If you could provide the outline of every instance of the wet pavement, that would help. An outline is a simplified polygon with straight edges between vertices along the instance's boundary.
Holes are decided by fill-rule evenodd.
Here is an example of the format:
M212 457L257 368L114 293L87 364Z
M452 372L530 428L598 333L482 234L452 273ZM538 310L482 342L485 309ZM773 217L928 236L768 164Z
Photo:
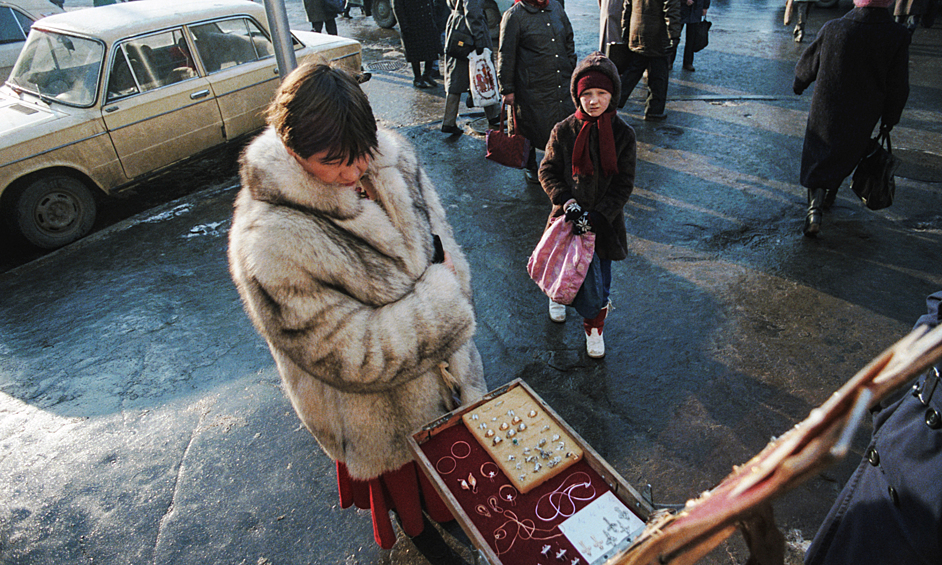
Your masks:
M778 1L713 1L711 45L695 59L696 73L673 71L665 123L641 122L643 93L639 87L621 115L636 129L639 142L637 186L627 208L630 255L613 267L613 311L606 325L607 358L587 359L580 323L550 323L545 300L523 269L550 209L540 188L526 185L522 173L484 160L484 138L473 133L483 113L463 108L459 123L469 134L450 139L439 132L443 92L414 90L394 31L379 29L366 17L339 20L341 34L360 38L374 79L365 85L380 121L411 139L435 184L471 263L478 318L477 341L491 389L522 377L634 487L652 486L655 502L678 503L710 487L799 420L867 362L910 329L930 293L942 288L942 182L942 24L916 31L911 60L912 95L892 141L904 160L892 209L872 213L855 200L846 183L817 240L801 237L804 197L797 183L799 154L810 95L791 94L792 69L803 47L793 43ZM300 424L282 393L271 356L246 318L228 275L224 252L236 180L226 161L202 189L106 227L77 243L0 274L0 563L424 564L408 539L385 552L374 545L368 513L338 507L332 465ZM867 445L862 432L846 460L782 498L775 506L777 523L791 540L790 564L797 560ZM598 20L595 0L567 0L580 58L596 46ZM711 564L744 563L746 555L738 534L702 561ZM813 11L807 42L825 20L843 14L843 9ZM299 2L288 3L293 26L305 28Z

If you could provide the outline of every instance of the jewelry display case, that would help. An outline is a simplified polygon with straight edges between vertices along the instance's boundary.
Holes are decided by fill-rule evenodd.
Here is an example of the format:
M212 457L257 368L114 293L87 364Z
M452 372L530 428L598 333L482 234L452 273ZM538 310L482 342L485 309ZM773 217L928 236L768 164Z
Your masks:
M653 507L610 466L523 381L517 379L486 394L479 402L457 409L418 430L408 439L413 455L470 539L491 565L537 564L602 565L623 552L643 530Z

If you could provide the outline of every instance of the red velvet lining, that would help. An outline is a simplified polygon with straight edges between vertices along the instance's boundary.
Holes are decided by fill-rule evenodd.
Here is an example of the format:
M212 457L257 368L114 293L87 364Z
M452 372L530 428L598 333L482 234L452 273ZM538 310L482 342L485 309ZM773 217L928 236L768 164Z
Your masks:
M499 470L493 479L488 479L487 474L497 469L491 458L461 423L444 430L423 444L421 448L458 503L493 551L498 555L503 563L527 563L540 558L545 545L550 547L543 562L556 562L556 556L562 549L566 552L561 559L568 565L576 558L581 556L556 526L610 489L602 479L584 460L576 463L552 479L523 495L517 494L515 504L498 497L511 491L511 487L500 490L503 485L510 487L510 482ZM469 483L468 474L474 476L477 493L462 488L461 479ZM571 496L562 494L548 495L571 486L568 492ZM551 499L563 514L554 516ZM499 511L489 504L488 498L498 496L494 501ZM545 522L535 515L538 503L540 516L551 519ZM573 486L588 481L591 486Z
M399 516L404 532L411 537L421 533L423 529L422 509L424 508L430 518L438 522L447 522L453 519L449 509L424 473L418 472L415 462L410 462L397 470L385 473L376 478L365 481L352 479L343 463L337 461L336 466L341 508L347 508L354 504L357 508L371 510L374 538L383 549L391 549L396 541L396 535L389 517L389 510L395 510Z

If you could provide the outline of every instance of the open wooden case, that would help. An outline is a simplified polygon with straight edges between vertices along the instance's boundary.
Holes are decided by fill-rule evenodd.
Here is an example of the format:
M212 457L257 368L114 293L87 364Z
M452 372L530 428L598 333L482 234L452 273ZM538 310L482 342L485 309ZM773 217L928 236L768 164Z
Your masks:
M458 409L416 431L408 441L415 458L470 539L491 565L533 564L602 565L625 550L642 530L653 508L523 381L518 379L486 394L479 402Z

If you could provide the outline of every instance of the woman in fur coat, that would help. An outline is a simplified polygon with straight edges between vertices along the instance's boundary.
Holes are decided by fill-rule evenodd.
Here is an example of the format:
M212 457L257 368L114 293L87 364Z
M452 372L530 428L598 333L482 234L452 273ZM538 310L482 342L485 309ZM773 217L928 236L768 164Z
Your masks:
M596 235L595 250L589 275L577 294L572 305L584 320L587 354L594 358L604 357L605 347L602 333L609 308L609 294L611 282L611 262L625 259L627 255L627 236L623 209L633 191L636 161L636 142L634 130L615 113L620 93L620 79L615 64L600 52L594 52L579 63L572 75L570 90L577 111L553 128L539 172L540 183L553 205L546 227L550 226L554 218L564 215L566 220L574 223L574 232L593 231ZM549 314L552 321L565 322L566 306L549 301Z
M909 95L908 50L911 36L904 27L894 22L888 8L894 0L854 0L855 7L841 18L831 20L824 25L815 40L802 55L796 66L793 90L799 95L816 81L807 123L801 158L800 184L808 189L808 209L803 229L805 236L814 237L819 233L824 211L834 203L839 188L845 178L850 175L866 152L872 134L877 123L888 130L898 123Z
M468 263L457 244L437 195L407 141L387 130L378 130L367 98L351 75L325 65L307 64L293 71L281 85L268 112L269 127L243 152L240 171L242 187L236 201L229 246L230 270L249 316L269 346L289 398L302 422L336 463L342 507L372 508L375 540L386 549L396 540L387 512L394 509L406 534L420 547L446 553L451 551L423 516L423 509L436 521L450 521L450 513L414 463L406 442L410 433L458 406L478 399L485 390L482 363L472 338L475 323Z

